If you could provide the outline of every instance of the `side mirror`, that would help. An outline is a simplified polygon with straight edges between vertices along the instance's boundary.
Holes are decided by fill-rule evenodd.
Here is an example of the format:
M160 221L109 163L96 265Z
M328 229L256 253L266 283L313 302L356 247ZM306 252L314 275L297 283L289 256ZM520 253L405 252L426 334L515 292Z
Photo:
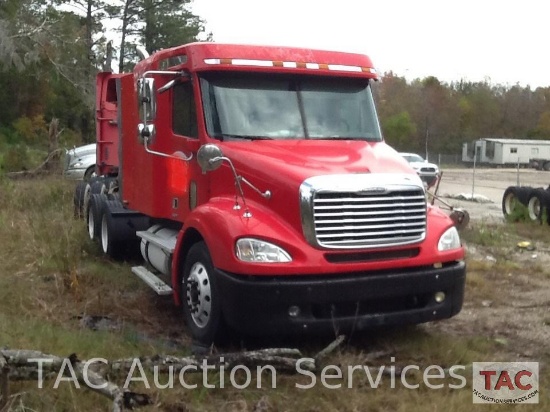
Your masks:
M153 141L156 133L155 125L153 124L147 124L140 123L138 126L139 139L141 143L142 144L146 144L146 141L150 143Z
M140 116L143 123L154 120L156 116L157 105L156 104L155 83L154 79L150 78L143 78L138 80L138 88L140 104L141 111Z
M224 160L222 151L217 145L211 144L205 144L198 149L197 156L197 160L203 172L213 171L219 168Z

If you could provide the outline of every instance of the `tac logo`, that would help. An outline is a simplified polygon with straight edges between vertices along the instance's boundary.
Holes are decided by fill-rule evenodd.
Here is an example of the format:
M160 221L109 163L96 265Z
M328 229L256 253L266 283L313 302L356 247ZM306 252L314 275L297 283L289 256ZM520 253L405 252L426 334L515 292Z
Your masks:
M538 362L473 362L473 381L472 385L473 395L473 403L501 403L505 404L534 403L538 403L539 399L539 366Z

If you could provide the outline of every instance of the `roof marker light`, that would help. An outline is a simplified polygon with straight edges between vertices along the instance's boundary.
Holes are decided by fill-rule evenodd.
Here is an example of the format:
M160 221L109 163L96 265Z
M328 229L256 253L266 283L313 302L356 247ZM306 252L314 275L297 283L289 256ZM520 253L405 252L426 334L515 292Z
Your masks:
M273 61L262 60L242 59L232 59L232 64L235 65L247 65L265 67L272 67L273 65Z
M374 68L348 65L332 64L323 63L305 62L274 61L268 60L250 59L212 58L204 59L204 63L210 65L230 65L245 66L268 67L279 67L305 69L339 71L349 72L378 74Z
M362 70L362 68L358 66L340 65L336 65L328 64L329 70L345 71L354 72L361 72Z

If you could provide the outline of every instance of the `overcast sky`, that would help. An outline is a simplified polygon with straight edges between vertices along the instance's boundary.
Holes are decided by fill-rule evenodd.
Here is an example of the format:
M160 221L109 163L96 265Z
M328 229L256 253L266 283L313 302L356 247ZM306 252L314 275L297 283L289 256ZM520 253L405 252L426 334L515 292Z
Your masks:
M432 75L446 82L463 79L471 81L487 80L494 84L550 87L550 0L523 0L519 1L501 0L381 0L374 2L357 0L193 0L193 12L206 21L207 31L211 31L216 42L259 44L306 47L355 52L369 55L380 73L391 71L410 80Z

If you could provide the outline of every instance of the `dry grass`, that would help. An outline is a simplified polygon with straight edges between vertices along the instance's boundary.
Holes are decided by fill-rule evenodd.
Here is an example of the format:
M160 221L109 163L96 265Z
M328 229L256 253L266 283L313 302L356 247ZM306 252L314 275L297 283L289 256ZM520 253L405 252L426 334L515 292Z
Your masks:
M130 274L130 263L117 263L102 257L97 246L87 239L84 223L73 218L72 201L73 184L55 177L38 180L16 181L0 180L0 259L2 266L0 277L0 347L42 350L46 353L65 355L76 352L81 359L96 357L115 358L152 355L158 353L188 355L190 344L177 309L173 308L170 299L157 297ZM391 388L391 377L384 375L378 389L371 389L365 375L358 370L352 375L353 383L348 389L349 377L334 379L329 383L342 385L341 389L326 389L320 383L320 373L316 377L318 383L313 389L300 389L295 386L311 382L307 376L277 375L277 389L272 389L267 378L261 381L263 387L257 388L255 379L245 391L231 388L204 389L201 375L188 377L188 383L198 383L197 389L183 390L176 380L175 389L148 390L137 382L130 387L137 392L150 392L157 404L142 410L187 411L254 411L261 400L266 406L266 411L472 411L472 396L468 386L460 390L446 389L431 390L422 385L416 390L406 389L397 382L396 388ZM358 365L403 367L415 363L422 370L433 364L447 368L453 365L470 365L473 361L514 360L512 349L499 343L474 326L453 333L450 321L438 324L376 331L355 336L325 361L325 365L337 365L346 372L348 366ZM474 305L489 298L497 302L505 302L508 297L504 290L496 299L494 289L510 283L508 274L518 274L526 269L524 264L506 259L508 247L514 248L518 240L535 238L539 245L550 245L550 229L517 224L510 227L486 227L470 229L465 236L468 245L483 251L468 258L467 305ZM45 389L38 390L35 383L12 383L12 410L59 411L109 411L109 403L97 395L63 382L58 390L51 389L53 382L46 383ZM83 314L109 317L115 326L112 330L96 331L82 327L79 318ZM306 356L311 356L330 341L331 337L284 342L284 346L298 346ZM533 277L549 280L547 264L532 264ZM543 390L540 405L521 407L527 411L542 410L549 405L548 393ZM485 405L484 411L500 411L512 409L501 405ZM537 359L548 364L549 354L542 348ZM550 379L545 370L540 387L547 389ZM212 372L208 377L210 382L219 382L220 375ZM419 374L410 373L408 381L419 382ZM246 342L244 346L265 345L270 342ZM489 262L483 257L489 252L497 262ZM124 378L113 376L115 381L122 385ZM229 374L225 374L225 383L229 382ZM550 322L546 315L546 328Z

